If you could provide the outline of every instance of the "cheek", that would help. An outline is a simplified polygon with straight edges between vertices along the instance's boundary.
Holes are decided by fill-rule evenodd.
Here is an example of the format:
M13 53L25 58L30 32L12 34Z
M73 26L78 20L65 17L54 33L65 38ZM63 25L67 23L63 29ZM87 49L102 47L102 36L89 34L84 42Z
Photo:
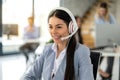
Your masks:
M106 13L106 11L103 11L104 16Z
M50 35L52 36L52 30L48 29Z
M107 12L106 11L102 9L101 11L100 9L100 14L103 15Z
M61 31L62 35L67 36L65 35L69 35L69 33L68 29L64 29Z
M103 12L99 12L99 13L102 17L103 13Z

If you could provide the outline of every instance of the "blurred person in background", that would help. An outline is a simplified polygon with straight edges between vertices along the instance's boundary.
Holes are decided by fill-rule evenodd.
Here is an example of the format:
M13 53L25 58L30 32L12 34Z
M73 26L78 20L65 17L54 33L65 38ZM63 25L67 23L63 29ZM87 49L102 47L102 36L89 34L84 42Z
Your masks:
M82 18L76 15L75 17L78 27L78 33L77 31L78 39L79 43L83 44L83 41L81 28L82 26L81 27L82 23Z
M39 32L40 34L39 30L40 32L39 28L34 25L34 17L30 16L29 18L28 16L28 26L25 27L23 31L23 38L26 42L25 44L20 47L20 51L25 55L26 61L26 63L29 59L29 54L28 53L35 51L35 50L39 45L39 43L37 42L32 41L34 42L27 42L27 40L29 41L30 40L34 40L39 38L40 37L39 34L40 36Z
M111 24L115 24L116 22L116 21L114 17L109 11L108 4L104 2L102 3L100 3L98 7L97 11L95 15L95 24L104 24L108 23Z

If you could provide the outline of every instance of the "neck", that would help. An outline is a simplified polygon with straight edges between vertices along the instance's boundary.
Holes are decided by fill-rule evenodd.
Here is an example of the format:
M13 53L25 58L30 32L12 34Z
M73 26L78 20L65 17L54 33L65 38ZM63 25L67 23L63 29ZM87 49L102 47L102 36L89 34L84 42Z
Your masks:
M57 57L58 57L60 52L66 48L68 41L69 40L66 40L62 42L57 44Z

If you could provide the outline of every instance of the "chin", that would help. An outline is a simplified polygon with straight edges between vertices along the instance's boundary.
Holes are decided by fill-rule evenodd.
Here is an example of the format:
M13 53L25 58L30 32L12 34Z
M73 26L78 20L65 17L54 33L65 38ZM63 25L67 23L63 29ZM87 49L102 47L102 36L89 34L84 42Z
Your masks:
M57 43L61 43L61 41L59 40L54 40L54 43L59 44Z

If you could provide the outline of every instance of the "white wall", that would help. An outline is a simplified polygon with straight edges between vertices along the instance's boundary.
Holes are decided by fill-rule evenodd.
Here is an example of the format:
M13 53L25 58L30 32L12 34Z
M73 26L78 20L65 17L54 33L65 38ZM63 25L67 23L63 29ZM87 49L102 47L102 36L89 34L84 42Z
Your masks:
M60 6L66 7L66 8L70 9L73 14L76 15L83 16L85 12L96 0L61 0L60 2Z

